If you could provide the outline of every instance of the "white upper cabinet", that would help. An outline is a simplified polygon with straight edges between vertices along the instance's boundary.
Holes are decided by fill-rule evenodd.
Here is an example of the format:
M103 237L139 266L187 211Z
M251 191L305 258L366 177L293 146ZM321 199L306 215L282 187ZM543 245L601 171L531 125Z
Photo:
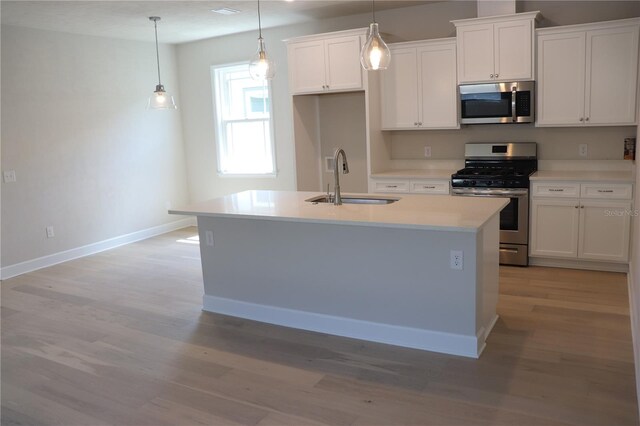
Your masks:
M363 75L360 60L360 50L366 30L352 30L304 37L288 40L288 57L290 88L291 94L307 94L359 90L363 90Z
M452 21L456 27L458 83L466 83L530 80L534 80L534 36L535 20L540 12L531 12L512 15Z
M537 31L538 57L538 77L537 100L538 108L536 126L589 126L636 125L637 78L638 66L638 48L640 19L635 18L609 22L543 29Z
M392 60L388 69L381 73L382 103L382 128L386 130L411 129L435 129L458 128L456 72L456 44L454 39L439 39L419 42L399 43L390 45Z

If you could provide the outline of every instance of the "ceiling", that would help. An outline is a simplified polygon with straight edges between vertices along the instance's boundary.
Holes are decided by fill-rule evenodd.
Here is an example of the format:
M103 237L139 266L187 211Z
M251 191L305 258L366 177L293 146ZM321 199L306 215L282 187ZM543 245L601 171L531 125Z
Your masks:
M153 24L148 20L148 16L159 16L163 19L158 24L158 36L161 43L181 43L257 29L257 1L236 0L230 1L124 1L118 0L96 1L36 1L24 0L10 1L2 0L0 4L1 24L89 35L144 41L154 41ZM277 0L262 0L260 4L263 28L307 22L314 20L370 12L372 3L367 0L297 0L293 1ZM376 10L386 10L435 2L437 0L388 0L375 2ZM225 7L240 10L237 14L225 16L210 10Z

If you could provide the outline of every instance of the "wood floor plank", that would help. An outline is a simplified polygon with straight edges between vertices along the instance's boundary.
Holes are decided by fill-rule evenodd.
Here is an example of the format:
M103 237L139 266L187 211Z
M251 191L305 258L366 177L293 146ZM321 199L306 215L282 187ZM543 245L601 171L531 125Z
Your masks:
M202 280L198 245L189 239L198 234L195 228L188 228L9 279L1 283L2 425L58 425L354 425L564 425L581 426L638 425L638 417L626 278L625 274L536 267L522 268L500 267L499 319L488 339L484 354L477 360L292 329L202 312Z

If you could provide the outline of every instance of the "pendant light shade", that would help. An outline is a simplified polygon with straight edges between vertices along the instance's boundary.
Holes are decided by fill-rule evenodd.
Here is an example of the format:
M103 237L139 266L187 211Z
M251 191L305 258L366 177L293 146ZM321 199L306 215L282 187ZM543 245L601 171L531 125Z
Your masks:
M368 37L361 51L361 63L364 69L368 71L375 70L384 70L389 66L391 59L391 54L388 47L381 37L379 33L378 23L375 20L375 6L374 1L372 1L373 21L370 25L368 33Z
M258 48L249 65L249 70L251 77L255 80L269 80L273 78L275 74L275 64L268 56L265 47L264 39L263 39L261 31L261 24L260 1L258 0L259 37L258 40Z
M177 107L172 96L167 93L161 83L159 59L159 53L157 31L157 22L162 18L153 16L148 19L154 22L156 49L158 80L155 90L148 100L147 109L176 109Z

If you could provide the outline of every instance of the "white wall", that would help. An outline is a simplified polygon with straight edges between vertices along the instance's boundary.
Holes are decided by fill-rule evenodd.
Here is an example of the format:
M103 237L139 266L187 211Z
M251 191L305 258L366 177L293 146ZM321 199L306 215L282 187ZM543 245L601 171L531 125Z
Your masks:
M638 402L638 408L640 414L640 217L633 217L633 229L631 258L629 276L629 293L630 303L634 353L636 374L636 387ZM635 195L634 212L640 212L638 192L640 187L640 155L637 150L640 142L640 125L638 125L636 135L636 166ZM640 111L637 112L640 120Z
M16 170L17 182L2 184L1 265L5 267L169 223L180 218L166 214L167 202L177 206L188 201L180 111L145 111L146 101L157 83L154 44L2 26L1 31L2 48L1 151L2 170ZM160 55L165 88L175 95L179 105L174 46L162 45ZM54 226L55 238L46 239L45 226Z

